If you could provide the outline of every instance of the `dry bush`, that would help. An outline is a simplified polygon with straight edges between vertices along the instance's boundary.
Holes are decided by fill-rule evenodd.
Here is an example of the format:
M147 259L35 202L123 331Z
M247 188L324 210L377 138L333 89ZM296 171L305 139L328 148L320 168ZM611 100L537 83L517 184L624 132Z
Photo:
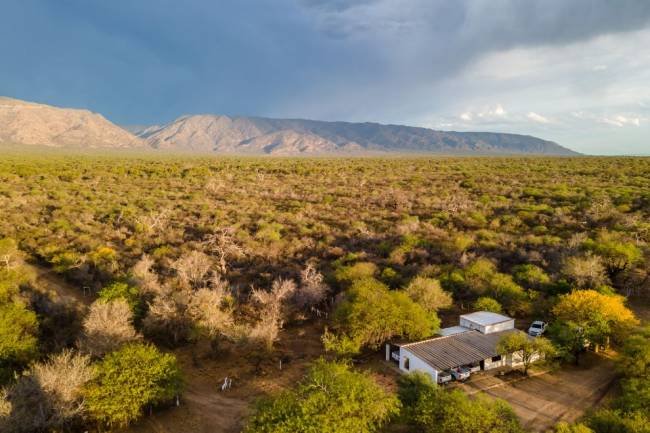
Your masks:
M188 254L181 257L174 262L173 261L172 267L176 272L183 288L196 288L201 286L205 283L205 279L209 272L212 266L212 259L203 252L193 251Z
M604 265L600 257L593 255L587 255L585 256L577 256L569 257L565 262L563 268L563 274L566 276L580 288L596 288L609 282Z
M126 343L139 340L140 336L132 325L133 314L127 302L121 299L117 299L109 302L97 301L92 304L86 317L83 323L84 335L81 340L80 344L82 348L92 355L100 357L111 351L116 349Z
M85 405L82 393L83 386L93 378L93 370L90 364L90 357L67 350L52 357L48 362L35 364L18 382L0 397L0 426L3 432L27 433L37 431L55 431L66 430L82 419L85 411Z
M161 285L157 275L152 270L154 263L153 259L145 254L140 259L132 269L133 276L142 293L153 295L159 295L163 292L163 288Z
M202 288L192 293L187 311L192 320L206 333L209 338L215 338L221 334L228 334L228 329L230 329L234 323L233 312L231 306L230 298L223 286L218 286L215 288Z
M234 237L235 231L233 228L223 228L210 235L205 239L204 243L208 251L216 255L220 272L225 275L227 271L227 260L231 258L239 258L245 255L244 249L236 242Z
M301 285L294 291L293 300L299 310L303 311L307 309L318 305L325 301L329 293L330 289L324 282L324 278L322 274L318 272L312 264L308 264L301 272L300 277Z
M251 298L260 306L260 316L262 319L254 325L249 334L249 338L252 342L262 345L266 350L271 351L275 342L283 325L285 315L283 309L284 301L290 298L296 291L296 284L293 280L285 279L278 279L273 282L271 291L267 291L260 289L254 289L251 294Z
M156 297L153 301L148 304L149 308L148 314L143 321L143 327L145 334L167 344L176 345L188 339L191 331L191 322L187 316L186 311L187 306L184 300L174 296L173 295Z

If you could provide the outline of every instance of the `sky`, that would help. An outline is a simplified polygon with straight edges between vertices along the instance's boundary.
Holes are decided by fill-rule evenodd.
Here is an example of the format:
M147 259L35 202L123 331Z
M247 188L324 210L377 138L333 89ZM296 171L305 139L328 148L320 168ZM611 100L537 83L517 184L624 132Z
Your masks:
M0 95L61 106L90 109L121 125L162 124L185 114L209 113L392 123L462 131L499 131L535 135L587 154L650 154L650 0L164 0L0 0Z

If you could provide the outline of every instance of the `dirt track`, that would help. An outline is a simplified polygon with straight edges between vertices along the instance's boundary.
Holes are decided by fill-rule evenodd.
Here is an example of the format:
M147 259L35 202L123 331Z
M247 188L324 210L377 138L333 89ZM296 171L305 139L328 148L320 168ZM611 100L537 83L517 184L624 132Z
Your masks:
M177 356L181 364L186 383L180 406L157 412L126 430L125 433L177 433L181 432L202 433L239 433L243 427L249 409L257 398L294 386L303 376L309 364L322 354L321 332L323 323L313 322L283 330L276 348L272 354L264 355L257 353L246 355L240 352L226 351L218 353L216 358L209 356L208 347L202 346L197 348L185 347L174 352ZM226 375L233 380L232 390L222 392L220 388ZM198 360L198 364L193 361L193 349ZM285 358L281 370L279 360Z
M543 432L551 428L559 421L573 422L579 418L589 409L599 404L611 388L616 378L613 360L590 353L583 360L583 365L579 367L565 366L559 370L513 381L490 375L475 376L468 382L458 386L470 394L482 393L491 397L503 399L510 404L526 429L532 431Z

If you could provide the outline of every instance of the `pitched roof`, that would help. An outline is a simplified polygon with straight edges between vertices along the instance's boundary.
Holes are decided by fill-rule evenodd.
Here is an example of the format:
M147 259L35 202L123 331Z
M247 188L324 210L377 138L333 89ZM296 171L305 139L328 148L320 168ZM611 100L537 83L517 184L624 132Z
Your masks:
M470 331L402 345L402 348L407 350L438 371L443 371L455 367L476 363L482 360L498 355L496 347L502 336L515 332L523 332L515 329L511 329L498 332L486 334L476 331Z

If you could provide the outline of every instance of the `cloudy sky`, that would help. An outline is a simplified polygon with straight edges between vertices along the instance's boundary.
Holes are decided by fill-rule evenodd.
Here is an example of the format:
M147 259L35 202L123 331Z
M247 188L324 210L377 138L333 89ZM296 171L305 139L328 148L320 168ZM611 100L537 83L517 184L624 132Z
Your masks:
M410 124L448 130L476 130L526 133L550 139L578 151L595 154L650 154L650 0L125 0L2 0L0 19L0 94L63 106L90 108L121 124L148 124L165 122L187 113L215 113Z

